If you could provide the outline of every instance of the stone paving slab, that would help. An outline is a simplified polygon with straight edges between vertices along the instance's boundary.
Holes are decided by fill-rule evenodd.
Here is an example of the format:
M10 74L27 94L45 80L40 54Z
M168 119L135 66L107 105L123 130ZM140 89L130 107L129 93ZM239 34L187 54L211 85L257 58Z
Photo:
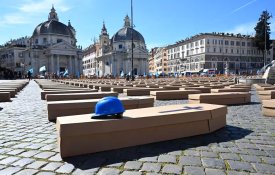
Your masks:
M0 175L27 174L43 175L66 174L72 174L76 175L81 174L103 174L144 175L171 174L193 174L197 175L204 174L226 174L235 175L252 174L275 174L275 118L265 117L261 115L261 105L254 89L252 92L252 103L244 105L236 105L228 106L227 125L226 127L211 134L198 136L139 146L74 157L62 160L58 151L57 144L57 135L54 123L47 121L47 109L45 101L40 100L40 94L41 90L35 82L31 81L11 102L0 103L0 107L4 108L0 112ZM161 106L175 104L184 104L188 102L187 100L182 100L160 101L156 100L154 106Z

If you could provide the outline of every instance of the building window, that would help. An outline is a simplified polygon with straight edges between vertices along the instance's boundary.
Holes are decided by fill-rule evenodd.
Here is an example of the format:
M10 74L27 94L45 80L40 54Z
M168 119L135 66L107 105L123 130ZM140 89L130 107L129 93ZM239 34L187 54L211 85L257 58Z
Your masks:
M242 46L245 46L245 42L242 42Z
M233 49L231 49L231 53L233 53Z
M122 44L120 44L119 47L119 49L122 49Z
M233 47L234 45L234 41L232 41L230 42Z
M62 41L62 39L57 39L57 43L63 42Z
M210 44L210 42L208 38L207 40L207 44Z
M251 44L250 41L249 43L248 41L247 46L249 46L250 48Z
M229 45L229 41L227 40L225 40L225 45Z
M216 48L213 48L213 52L216 52Z
M35 44L38 44L38 39L35 39Z
M228 51L228 49L225 49L226 54Z
M240 42L238 40L236 43L236 46L240 46Z
M43 43L46 44L47 42L47 38L43 38Z

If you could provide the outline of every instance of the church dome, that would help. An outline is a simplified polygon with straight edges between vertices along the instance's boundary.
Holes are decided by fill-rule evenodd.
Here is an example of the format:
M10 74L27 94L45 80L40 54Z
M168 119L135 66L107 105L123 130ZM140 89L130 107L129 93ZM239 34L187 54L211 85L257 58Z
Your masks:
M63 35L68 36L74 38L74 36L70 28L64 24L55 20L49 20L51 21L47 21L40 24L36 27L33 33L33 36L37 36L43 34L52 34Z
M69 22L68 26L60 22L59 21L58 16L53 6L50 12L48 17L48 21L42 23L38 25L35 29L33 33L33 36L38 36L42 34L52 34L68 36L72 38L74 38L74 34L73 31L75 31Z
M144 43L145 43L143 36L137 31L136 30L129 27L125 27L121 29L112 37L112 41L113 43L115 42L119 42L128 40L132 40L132 32L133 34L133 40L136 41L140 41Z
M132 40L132 33L133 35L133 40L135 41L139 41L145 43L144 37L137 31L131 27L130 23L130 19L129 19L128 15L127 15L124 20L125 21L124 25L125 26L116 33L114 35L112 38L111 42L113 43L116 42L127 41Z

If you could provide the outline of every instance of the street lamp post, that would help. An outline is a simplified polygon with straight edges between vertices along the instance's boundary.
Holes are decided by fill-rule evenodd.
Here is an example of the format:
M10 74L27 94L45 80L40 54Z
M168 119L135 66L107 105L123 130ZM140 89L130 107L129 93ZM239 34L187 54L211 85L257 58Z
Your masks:
M135 79L134 75L133 60L133 45L134 47L133 38L133 0L131 0L131 29L132 27L131 34L131 42L132 42L131 46L132 44L131 51L132 49L131 53L132 51L131 56L131 62L132 72L131 70L132 74L132 81L136 80Z
M267 57L266 52L267 52L266 47L266 21L267 23L266 19L267 20L265 15L265 24L264 22L265 30L265 44L264 57L264 67L266 64L266 55Z

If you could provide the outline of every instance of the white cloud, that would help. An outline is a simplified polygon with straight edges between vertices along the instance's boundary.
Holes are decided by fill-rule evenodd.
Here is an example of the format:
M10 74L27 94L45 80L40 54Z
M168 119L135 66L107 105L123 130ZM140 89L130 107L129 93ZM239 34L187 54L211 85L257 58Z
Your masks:
M254 29L257 23L257 21L253 21L255 22L251 22L243 24L238 25L227 31L224 32L227 33L232 33L237 34L239 33L244 34L253 35L255 34L255 30ZM270 25L271 33L275 33L275 19L271 19L270 22L271 24Z
M249 22L251 23L247 23L236 26L233 28L227 31L224 32L227 33L232 33L236 34L240 33L241 34L246 34L250 35L255 33L254 27L256 26L256 22Z
M43 14L50 11L50 10L53 4L57 11L65 12L71 9L68 5L67 6L65 0L44 0L40 1L30 0L26 0L22 3L17 6L19 6L15 12L11 13L5 14L1 17L0 18L0 26L2 27L10 25L19 25L32 23L35 16L36 17L40 15L38 14Z
M150 43L146 43L146 46L149 51L153 48L156 47L163 47L167 46L167 44L152 42L148 42Z
M23 14L18 13L14 13L12 14L8 14L3 16L3 17L0 21L0 26L10 25L25 24L31 23L31 20L30 20L24 16L21 15Z

